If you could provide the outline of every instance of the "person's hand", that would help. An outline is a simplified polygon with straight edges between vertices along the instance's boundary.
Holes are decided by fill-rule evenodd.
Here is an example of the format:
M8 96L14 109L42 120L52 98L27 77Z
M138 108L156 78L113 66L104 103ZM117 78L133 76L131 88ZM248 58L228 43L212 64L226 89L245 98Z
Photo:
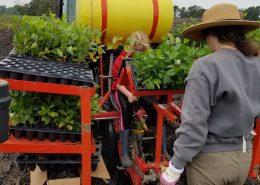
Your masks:
M135 97L131 92L128 96L128 100L131 104L132 103L134 102L137 101L137 97Z
M163 185L176 185L176 184L179 180L182 172L184 171L182 170L177 169L171 165L171 162L169 166L160 176L160 184Z

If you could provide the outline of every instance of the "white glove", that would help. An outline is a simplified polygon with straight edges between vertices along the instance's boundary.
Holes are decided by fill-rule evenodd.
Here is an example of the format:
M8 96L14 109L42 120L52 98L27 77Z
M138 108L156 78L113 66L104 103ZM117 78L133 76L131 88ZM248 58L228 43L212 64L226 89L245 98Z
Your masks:
M183 171L183 169L181 170L174 167L171 163L171 160L169 163L169 167L162 173L160 177L160 181L161 185L176 185L176 184L178 181Z

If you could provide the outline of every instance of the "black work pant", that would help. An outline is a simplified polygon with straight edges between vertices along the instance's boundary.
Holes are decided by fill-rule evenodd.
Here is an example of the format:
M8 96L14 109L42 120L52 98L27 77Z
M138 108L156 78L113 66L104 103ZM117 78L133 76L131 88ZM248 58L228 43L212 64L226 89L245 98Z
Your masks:
M120 110L120 114L121 120L120 119L121 124L121 126L120 124L121 129L131 129L132 127L133 117L133 113L134 103L136 103L137 102L131 103L129 102L127 97L122 93L118 91L114 93L114 97L118 105ZM153 103L156 102L156 98L153 96L142 96L144 97L140 97L139 102L140 106L143 107L148 116L146 122L148 126L156 126L157 117L157 113L153 106Z

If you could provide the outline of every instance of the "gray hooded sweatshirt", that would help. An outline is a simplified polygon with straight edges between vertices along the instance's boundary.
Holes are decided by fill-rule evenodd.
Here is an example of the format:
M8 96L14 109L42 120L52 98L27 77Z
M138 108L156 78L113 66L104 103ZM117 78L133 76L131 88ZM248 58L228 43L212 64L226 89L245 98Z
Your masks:
M247 149L252 149L250 132L252 131L255 119L260 116L260 57L246 57L240 51L231 49L221 49L211 54L197 60L193 65L189 74L185 81L186 85L181 117L182 123L179 129L176 130L177 139L174 144L174 155L171 161L174 167L181 169L185 166L187 162L192 162L193 157L202 152L242 151L243 146Z

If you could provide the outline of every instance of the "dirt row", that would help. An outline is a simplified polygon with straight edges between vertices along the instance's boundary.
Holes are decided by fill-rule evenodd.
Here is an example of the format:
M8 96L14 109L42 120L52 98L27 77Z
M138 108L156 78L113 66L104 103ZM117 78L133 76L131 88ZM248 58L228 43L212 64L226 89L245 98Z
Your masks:
M7 56L10 51L11 51L13 47L12 44L12 40L13 34L11 30L7 29L1 29L0 27L0 60L1 60Z
M29 185L29 172L28 170L20 171L17 164L16 165L15 160L17 156L17 154L10 154L0 153L0 185ZM0 61L6 57L12 49L13 48L12 44L12 40L13 34L11 30L7 29L1 29L0 27Z

